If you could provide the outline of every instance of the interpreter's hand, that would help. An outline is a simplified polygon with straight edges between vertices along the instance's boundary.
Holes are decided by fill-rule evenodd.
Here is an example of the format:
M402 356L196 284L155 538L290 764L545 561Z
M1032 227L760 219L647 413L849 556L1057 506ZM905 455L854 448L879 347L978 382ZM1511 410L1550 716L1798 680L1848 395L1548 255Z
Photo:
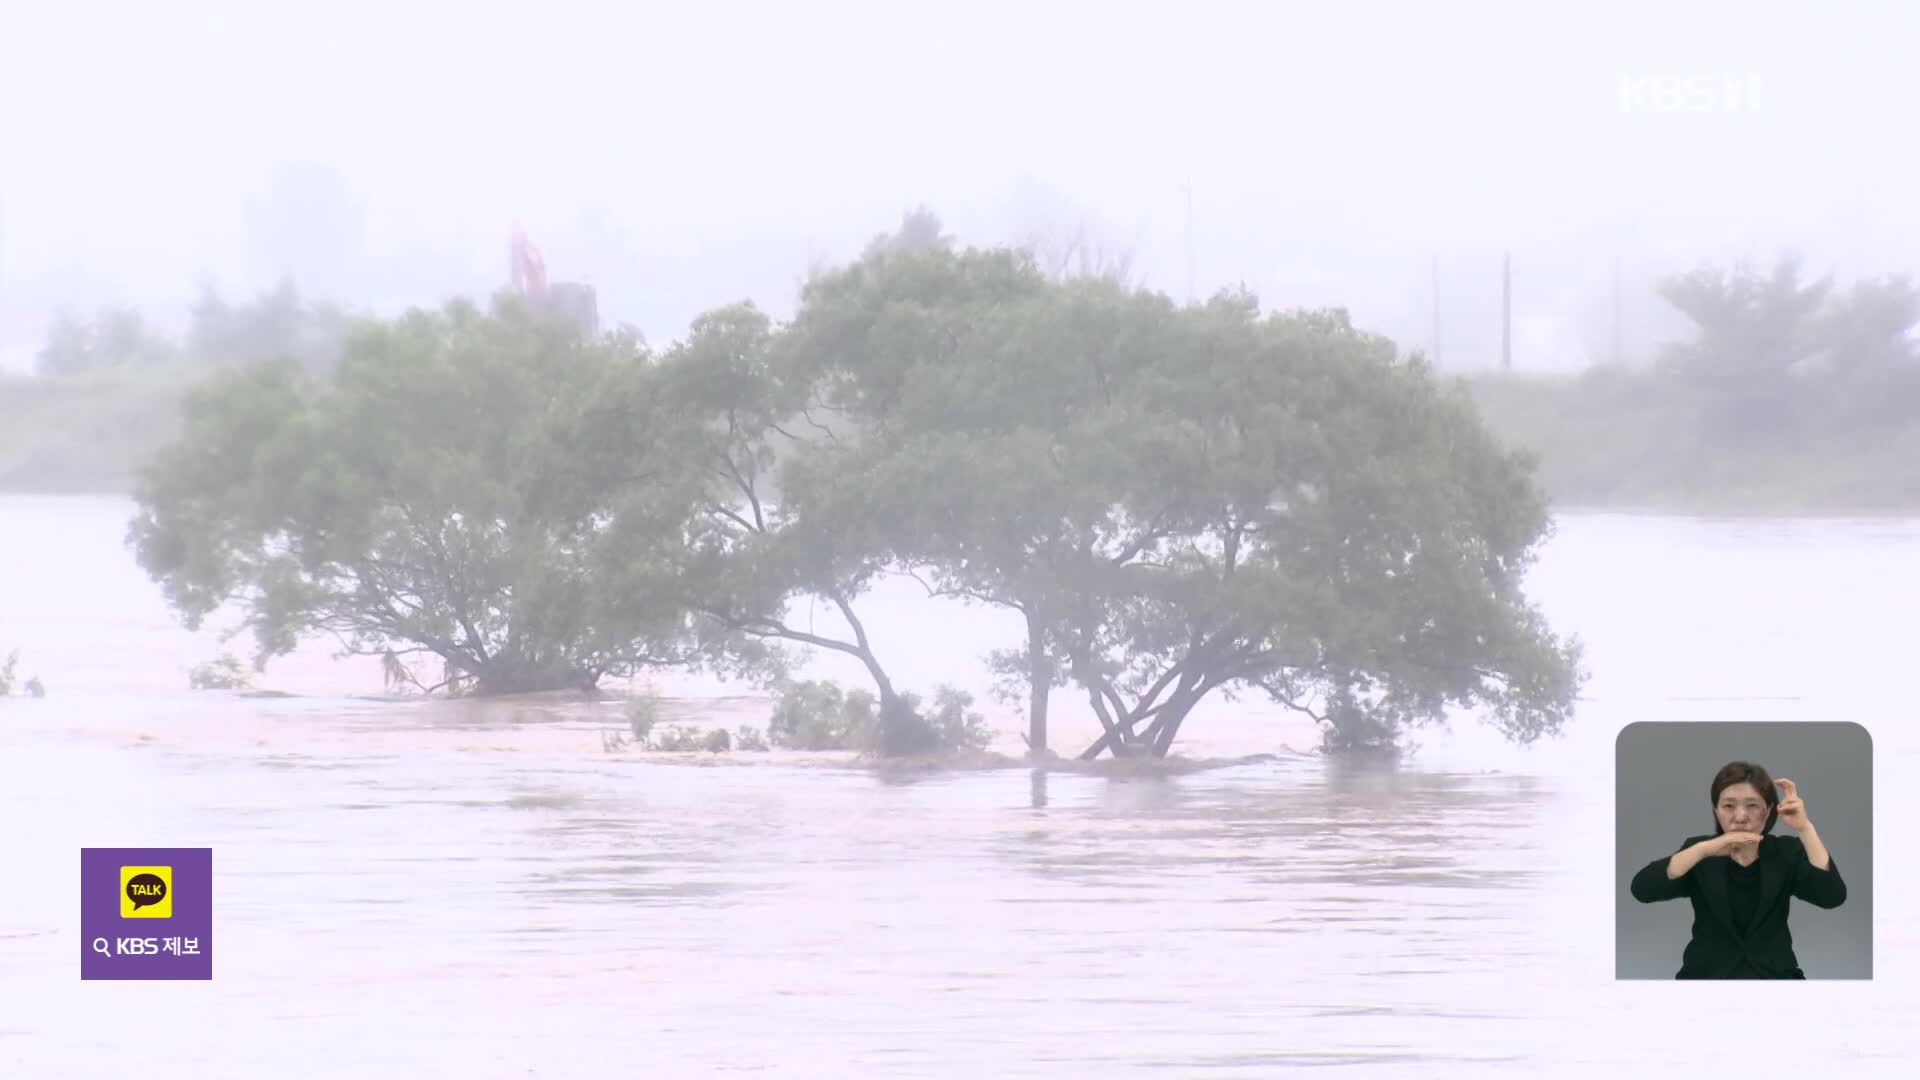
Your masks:
M1756 850L1763 837L1761 833L1743 832L1726 832L1706 841L1707 853L1711 855L1726 855L1747 854Z
M1777 807L1779 819L1798 831L1806 829L1808 822L1807 812L1803 799L1799 796L1795 782L1789 779L1776 780L1776 785L1781 789L1782 797Z

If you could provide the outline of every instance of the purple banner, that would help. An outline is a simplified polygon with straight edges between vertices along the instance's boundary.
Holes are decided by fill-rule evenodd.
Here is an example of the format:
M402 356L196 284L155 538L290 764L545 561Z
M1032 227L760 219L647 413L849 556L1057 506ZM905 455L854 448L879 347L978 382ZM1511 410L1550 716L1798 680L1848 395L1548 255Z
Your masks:
M210 980L212 976L212 853L210 848L84 848L81 852L81 980Z

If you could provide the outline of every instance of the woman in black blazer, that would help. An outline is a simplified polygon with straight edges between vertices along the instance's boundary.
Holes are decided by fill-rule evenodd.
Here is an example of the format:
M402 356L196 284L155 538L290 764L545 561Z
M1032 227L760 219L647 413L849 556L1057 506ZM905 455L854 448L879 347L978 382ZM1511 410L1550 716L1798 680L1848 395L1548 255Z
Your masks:
M1774 781L1759 765L1736 761L1718 771L1711 788L1716 824L1715 834L1690 838L1676 853L1652 861L1635 874L1630 887L1633 897L1643 903L1688 898L1694 910L1692 937L1683 954L1679 979L1805 978L1794 952L1788 922L1790 896L1826 909L1838 908L1848 895L1836 864L1810 821L1793 780ZM1798 832L1798 838L1770 835L1776 820L1784 820Z

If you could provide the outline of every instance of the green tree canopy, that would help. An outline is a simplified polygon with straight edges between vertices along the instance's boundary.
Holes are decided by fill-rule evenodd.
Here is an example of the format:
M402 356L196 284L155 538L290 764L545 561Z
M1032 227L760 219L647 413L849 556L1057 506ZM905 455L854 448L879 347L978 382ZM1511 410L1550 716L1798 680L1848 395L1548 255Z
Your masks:
M1472 709L1522 743L1561 729L1578 684L1578 643L1555 636L1522 593L1522 578L1550 523L1527 460L1501 448L1466 400L1338 310L1267 314L1245 293L1185 307L1109 275L1063 276L1021 250L959 249L922 210L851 264L815 275L784 326L748 303L717 308L662 353L503 303L487 314L463 303L362 328L336 372L314 374L289 357L221 372L190 399L186 435L148 470L133 535L143 563L190 621L237 601L266 657L314 629L338 635L351 652L432 654L485 691L577 686L650 665L706 664L771 682L784 676L785 647L832 650L858 660L875 684L874 743L883 753L930 749L969 715L964 698L939 689L930 712L893 678L857 606L883 574L914 574L933 592L1003 606L1023 614L1027 640L986 660L1029 703L1029 743L1045 750L1047 691L1068 684L1084 696L1105 733L1083 752L1167 754L1194 708L1209 695L1260 692L1323 723L1330 746L1391 745L1406 728ZM845 620L847 633L818 632L789 618L800 598L825 599Z
M992 657L995 668L1026 683L1032 745L1045 745L1045 689L1071 676L1108 732L1085 755L1120 749L1165 754L1191 709L1211 692L1258 689L1323 721L1333 742L1391 742L1409 724L1442 720L1451 708L1485 708L1506 735L1525 742L1561 728L1578 684L1577 643L1556 638L1521 593L1521 579L1549 525L1526 461L1501 449L1463 397L1443 390L1421 362L1398 359L1391 342L1355 331L1341 311L1263 317L1253 297L1231 295L1188 309L1105 277L1053 282L1017 253L875 246L860 264L814 282L788 336L790 354L860 437L810 445L781 477L797 520L819 522L844 546L921 576L929 591L1018 609L1029 624L1027 647Z
M191 311L190 323L182 350L191 363L211 367L223 367L282 357L294 359L309 371L324 372L338 362L353 326L352 316L336 305L306 300L291 280L286 280L247 303L233 304L223 299L211 285L204 287Z
M646 369L647 357L623 338L583 339L555 320L535 318L508 301L487 314L464 302L361 329L331 377L316 378L286 357L216 374L188 398L184 434L143 474L131 536L141 562L192 626L231 601L259 644L257 663L292 649L307 632L332 633L350 654L438 656L447 680L485 692L592 687L600 678L663 665L751 661L670 603L692 490L680 469L658 465L677 448L665 437L618 464L585 440L603 391ZM624 536L629 562L617 603L597 576L602 532L615 510L637 506L650 528ZM647 429L657 412L630 396L625 423Z
M177 359L177 347L160 331L152 327L139 312L125 307L109 309L89 319L65 313L56 320L38 357L39 371L45 375L72 376L119 369L164 367Z

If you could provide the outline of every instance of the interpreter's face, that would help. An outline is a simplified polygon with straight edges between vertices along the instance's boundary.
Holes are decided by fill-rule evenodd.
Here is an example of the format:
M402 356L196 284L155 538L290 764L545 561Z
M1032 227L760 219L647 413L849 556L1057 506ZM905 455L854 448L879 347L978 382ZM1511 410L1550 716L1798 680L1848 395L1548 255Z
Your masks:
M1716 815L1723 832L1761 832L1768 816L1768 808L1757 789L1751 783L1743 782L1726 787L1722 793L1716 805Z

